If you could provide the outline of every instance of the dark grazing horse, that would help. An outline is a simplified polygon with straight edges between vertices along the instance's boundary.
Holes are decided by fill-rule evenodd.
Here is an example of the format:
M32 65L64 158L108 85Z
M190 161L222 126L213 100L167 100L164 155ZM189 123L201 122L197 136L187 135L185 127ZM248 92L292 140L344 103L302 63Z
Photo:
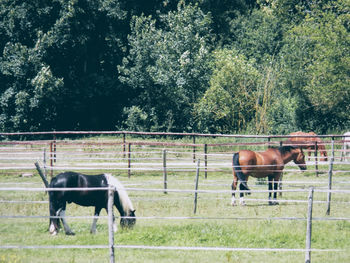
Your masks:
M306 132L297 131L299 132L295 132L288 134L294 137L289 137L289 141L293 142L296 145L300 147L304 148L308 150L308 157L309 161L310 159L311 152L316 152L316 142L317 144L317 149L320 153L321 158L320 161L328 161L327 152L325 148L325 146L321 139L319 137L298 137L304 135L309 136L317 136L317 134L313 132L305 133ZM295 135L299 136L295 137Z
M86 175L74 172L64 172L52 178L49 187L54 188L106 188L110 185L116 188L114 195L114 203L121 216L120 223L122 227L131 227L136 223L135 215L135 211L127 193L124 187L116 178L109 174L91 175ZM103 208L107 210L108 206L108 190L104 189L105 190L73 190L49 191L49 208L51 217L60 217L58 218L50 218L50 225L49 230L52 235L56 235L58 233L60 226L60 219L61 219L66 235L74 235L74 233L69 227L65 218L66 204L72 202L82 206L94 206L95 210L93 222L91 228L91 233L96 233L96 225L98 216ZM116 226L114 223L114 229L116 232Z
M244 205L243 195L242 191L246 190L248 195L250 192L247 183L249 175L258 178L268 177L269 203L269 205L278 204L276 200L276 192L274 192L274 201L271 201L272 183L274 190L277 190L279 180L285 165L286 164L291 161L298 165L301 170L306 170L305 157L301 148L299 148L292 146L283 146L276 148L269 148L264 152L256 152L249 150L241 150L233 155L233 177L232 190L235 191L237 187L238 179L240 182L240 204ZM233 191L232 196L232 205L235 205L235 194Z

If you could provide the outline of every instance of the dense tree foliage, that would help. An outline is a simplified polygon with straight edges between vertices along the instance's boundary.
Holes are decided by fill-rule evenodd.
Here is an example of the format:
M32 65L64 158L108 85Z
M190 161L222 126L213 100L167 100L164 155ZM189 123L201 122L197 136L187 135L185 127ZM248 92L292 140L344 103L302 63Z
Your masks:
M203 0L34 0L30 1L6 0L0 2L0 130L7 131L87 130L127 129L131 130L216 132L231 133L243 132L284 134L297 130L312 130L322 133L348 130L350 123L350 55L349 15L350 5L348 0L333 1L329 0L312 1L296 0L237 0L233 1Z
M148 121L138 127L128 126L133 129L145 129L173 131L193 130L192 109L197 99L202 96L207 86L210 75L209 65L210 51L212 39L211 30L211 18L207 16L197 7L179 5L177 10L161 16L159 20L161 28L156 26L156 21L149 17L134 17L131 26L131 33L129 37L130 51L120 68L122 82L135 91L135 96L132 101L133 108L125 110L128 116L125 116L127 122L134 118L136 107L141 110L140 113L147 117Z

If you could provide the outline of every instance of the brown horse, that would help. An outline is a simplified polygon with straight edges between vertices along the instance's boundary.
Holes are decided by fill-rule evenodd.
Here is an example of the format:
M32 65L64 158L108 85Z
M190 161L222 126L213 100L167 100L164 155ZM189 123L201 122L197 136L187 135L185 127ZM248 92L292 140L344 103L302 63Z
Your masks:
M252 176L256 178L261 178L268 177L269 205L279 204L275 201L271 201L272 182L275 191L277 190L279 180L285 165L286 164L291 161L298 165L301 170L306 170L305 157L301 148L292 146L283 146L276 148L270 148L263 152L256 152L248 150L241 150L233 155L233 177L232 190L235 191L237 187L238 179L240 182L240 204L244 206L243 194L242 190L248 191L247 194L250 194L249 189L247 185L248 177ZM233 191L232 196L232 205L235 205L235 194ZM274 193L273 199L276 200L276 191Z
M288 140L294 143L298 143L298 146L304 148L308 150L308 158L310 161L310 156L312 151L314 152L316 147L315 147L317 142L317 147L319 152L322 157L319 161L326 161L328 160L327 153L325 146L321 139L318 137L292 137ZM306 135L310 135L317 136L317 134L313 132L306 133L304 132L299 131L297 132L290 133L291 136L299 135L297 136Z

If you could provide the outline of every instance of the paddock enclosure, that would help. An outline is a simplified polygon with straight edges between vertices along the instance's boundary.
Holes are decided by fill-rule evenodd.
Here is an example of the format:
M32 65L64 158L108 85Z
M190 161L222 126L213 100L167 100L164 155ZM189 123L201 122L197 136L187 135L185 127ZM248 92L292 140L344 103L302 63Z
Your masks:
M328 162L321 161L316 150L308 161L306 151L307 171L300 171L296 165L289 163L284 170L278 206L269 206L267 198L267 181L250 178L249 184L252 194L245 198L246 206L231 206L232 154L242 148L261 152L270 146L284 145L289 136L271 136L167 133L115 132L49 132L45 133L1 133L0 150L0 262L215 262L285 262L349 262L350 255L350 159L344 158L344 135L318 135L326 146ZM111 245L107 212L102 211L97 226L97 234L91 235L89 230L93 219L93 208L80 207L73 204L67 204L67 219L76 236L66 236L62 230L57 236L51 237L48 230L49 218L48 195L34 163L39 163L42 172L48 179L64 171L74 171L88 174L111 173L123 183L136 210L137 222L132 230L119 229L114 235Z

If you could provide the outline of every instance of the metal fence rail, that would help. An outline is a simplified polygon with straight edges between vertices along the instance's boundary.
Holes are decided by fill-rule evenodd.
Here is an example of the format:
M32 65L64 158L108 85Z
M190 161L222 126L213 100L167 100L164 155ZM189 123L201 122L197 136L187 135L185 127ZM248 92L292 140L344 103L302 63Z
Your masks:
M150 220L184 220L188 219L209 220L213 219L228 220L301 220L307 222L306 239L306 244L305 249L295 248L243 248L221 247L206 247L166 246L126 245L114 245L113 220L113 197L115 188L59 188L41 188L1 187L0 191L58 191L101 190L109 190L108 209L107 217L99 217L102 218L108 218L108 223L109 241L108 245L36 245L27 245L23 244L15 245L8 245L4 244L0 245L0 249L93 249L109 249L110 262L115 262L114 248L125 249L160 250L187 250L200 251L204 250L209 251L246 251L269 252L305 252L305 262L311 262L311 252L339 252L343 249L311 249L312 221L328 221L341 220L350 221L350 218L312 218L312 206L314 202L313 195L315 191L325 192L312 188L308 189L282 190L285 192L309 192L308 200L292 200L290 201L308 202L307 211L307 217L246 217L158 217L137 217L137 219ZM168 191L179 193L210 193L210 194L231 192L226 190L203 190L181 189L168 189ZM18 216L4 215L0 217L1 218L59 218L58 216L54 217L46 216ZM136 188L125 188L129 191L162 191L162 189ZM349 194L350 190L332 190L332 192ZM95 218L92 216L72 216L69 218ZM264 190L254 190L254 192L268 192Z

